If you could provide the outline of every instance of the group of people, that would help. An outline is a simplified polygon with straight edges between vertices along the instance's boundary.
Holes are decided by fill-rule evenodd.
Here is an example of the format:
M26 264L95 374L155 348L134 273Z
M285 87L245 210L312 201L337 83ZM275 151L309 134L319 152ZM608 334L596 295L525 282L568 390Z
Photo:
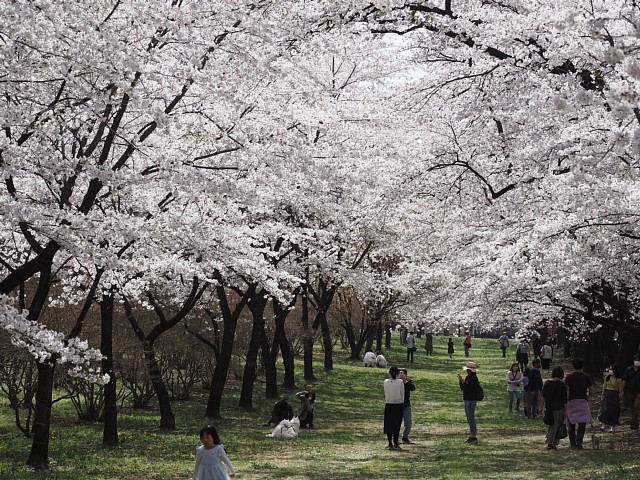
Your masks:
M408 378L406 369L393 366L389 370L389 377L384 382L385 407L384 412L384 432L387 436L388 450L402 450L399 444L400 438L403 443L412 443L409 437L412 426L412 417L410 395L416 388L412 380ZM459 387L462 391L465 411L470 431L470 435L466 443L477 444L477 428L475 418L475 411L477 402L483 399L484 393L477 376L477 365L473 362L468 362L463 368L467 374L465 378L458 374ZM399 435L402 428L402 436Z
M509 412L513 413L513 403L516 402L515 412L520 412L520 407L522 403L524 416L527 418L536 418L539 414L539 408L540 396L543 385L543 379L540 371L541 365L540 359L535 359L532 364L532 367L528 367L522 372L518 362L514 362L511 366L506 375L507 390L509 397Z
M530 355L533 354L534 360L540 359L540 365L543 370L549 370L553 356L553 347L550 340L543 342L539 335L535 335L530 345L528 339L524 338L520 341L516 348L516 360L522 372L527 368L529 361ZM506 358L506 353L510 345L510 341L506 331L503 331L498 340L499 345L502 352L502 357Z
M388 446L388 450L402 450L399 444L400 436L400 432L403 422L404 426L401 439L403 443L411 443L409 436L412 426L412 416L410 398L411 393L416 388L412 380L409 379L407 369L393 366L389 369L389 378L385 379L384 384L385 405L384 414L384 432L387 436Z
M416 340L415 336L413 332L409 332L405 340L406 344L407 354L407 363L414 363L414 354L417 349L416 344ZM429 332L426 333L425 346L424 346L427 356L432 356L433 352L433 334Z
M201 445L196 448L196 457L193 480L226 480L235 476L235 470L220 439L218 432L214 426L208 425L201 429L200 436ZM300 421L300 428L313 428L316 395L314 391L305 390L296 393L296 398L301 402L296 414ZM293 408L284 397L273 404L270 420L266 424L274 427L284 420L289 420L293 418Z
M565 376L563 367L555 367L551 373L551 378L544 382L541 371L542 358L535 358L530 366L521 371L519 362L514 362L506 373L509 412L519 412L522 404L524 417L534 419L544 411L544 422L547 426L546 439L547 449L556 450L560 439L568 435L571 449L582 449L587 424L592 422L589 398L593 393L594 382L592 376L584 372L584 360L573 359L573 371ZM623 394L632 411L631 429L637 430L640 411L640 353L634 357L634 363L621 374L617 366L611 366L605 373L600 400L601 406L598 416L602 432L607 428L614 433L619 423L621 398ZM406 370L394 366L389 369L389 377L384 382L385 401L384 428L390 450L398 450L401 425L404 420L405 428L402 435L403 442L410 443L408 436L412 426L410 400L410 393L416 386L407 378ZM484 394L477 375L477 365L471 361L462 367L467 376L458 375L459 386L462 391L465 413L469 429L469 436L466 443L477 444L477 426L475 416L477 402L483 400Z
M547 449L556 450L566 429L572 449L582 450L587 423L593 422L588 401L593 392L594 382L592 376L583 371L584 363L581 359L573 359L573 371L565 376L563 368L558 366L552 370L550 379L543 383L540 370L542 359L535 358L531 367L521 371L519 362L514 362L506 374L507 390L509 397L509 412L519 411L522 403L525 417L534 418L544 410L544 422L547 426L546 439ZM640 353L634 357L633 364L621 372L617 366L611 365L605 373L601 396L601 406L598 416L602 432L608 428L614 433L619 424L620 404L623 394L631 410L631 429L637 430L640 413ZM388 450L402 450L398 442L411 443L409 437L412 427L411 394L416 388L406 369L393 366L389 369L389 377L384 382L385 407L384 412L384 432L387 436ZM196 459L193 480L210 480L227 479L235 476L235 472L214 426L206 426L200 432L201 446L196 448ZM469 428L468 444L478 443L475 413L477 402L483 400L484 394L477 375L477 363L468 362L462 367L467 376L458 375L458 381L463 397L465 414ZM315 404L315 393L311 391L301 391L295 395L301 402L297 413L301 428L313 428ZM292 417L292 407L282 399L274 404L271 422L278 422L283 419Z
M570 448L582 450L587 423L592 424L592 416L588 401L594 391L593 387L594 383L592 376L583 371L584 361L575 358L572 363L573 369L564 379L563 367L557 367L552 370L552 378L544 384L542 392L542 406L546 406L545 415L545 422L548 426L546 438L548 449L557 449L560 439L564 437L563 430L567 426ZM616 365L611 365L605 373L600 400L601 406L597 417L601 423L600 430L605 431L608 427L610 432L616 432L620 417L620 405L624 398L631 409L630 429L637 430L640 411L640 354L634 357L633 364L622 373Z

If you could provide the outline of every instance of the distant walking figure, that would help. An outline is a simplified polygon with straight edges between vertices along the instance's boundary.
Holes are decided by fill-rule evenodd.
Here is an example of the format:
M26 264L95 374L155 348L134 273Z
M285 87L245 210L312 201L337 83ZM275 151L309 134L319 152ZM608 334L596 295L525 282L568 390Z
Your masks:
M425 348L427 356L432 356L433 350L433 334L429 332L429 333L426 334Z
M453 357L451 356L455 353L453 339L451 338L449 338L448 343L448 353L450 357L451 358Z
M413 363L414 361L414 353L416 349L415 344L415 338L413 332L410 332L408 336L406 337L407 357L407 362L409 363Z

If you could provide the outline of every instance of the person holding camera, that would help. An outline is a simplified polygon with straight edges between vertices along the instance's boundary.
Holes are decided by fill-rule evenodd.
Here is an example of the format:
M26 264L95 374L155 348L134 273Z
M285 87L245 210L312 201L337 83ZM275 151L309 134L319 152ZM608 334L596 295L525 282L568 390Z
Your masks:
M470 435L466 442L470 444L477 444L477 429L475 415L475 411L478 399L481 397L481 387L477 375L477 365L473 362L468 362L465 366L461 367L466 371L465 379L458 373L458 378L460 389L462 390L466 417L469 425Z
M313 428L316 395L314 391L302 391L295 394L301 403L298 410L297 415L300 421L300 428Z
M410 399L410 394L416 388L412 380L408 379L407 368L400 368L400 379L402 379L404 383L405 396L403 406L403 417L404 427L402 435L402 443L413 443L408 439L412 426L412 413Z

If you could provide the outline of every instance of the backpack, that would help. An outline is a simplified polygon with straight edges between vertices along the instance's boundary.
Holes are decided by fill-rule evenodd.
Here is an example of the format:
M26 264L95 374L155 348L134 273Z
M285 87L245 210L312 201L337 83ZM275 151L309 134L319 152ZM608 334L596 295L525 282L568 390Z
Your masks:
M482 386L479 384L478 383L476 398L477 401L482 401L484 398L484 392Z

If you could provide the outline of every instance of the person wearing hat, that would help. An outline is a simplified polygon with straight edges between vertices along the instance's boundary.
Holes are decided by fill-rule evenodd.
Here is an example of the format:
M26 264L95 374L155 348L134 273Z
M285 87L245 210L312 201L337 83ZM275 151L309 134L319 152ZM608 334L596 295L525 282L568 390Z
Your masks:
M465 412L470 431L470 435L466 443L473 444L477 444L477 428L475 418L475 413L476 405L480 395L481 387L477 375L477 365L473 362L467 362L467 364L461 368L466 371L466 376L464 379L459 373L458 376L459 385L463 395Z

